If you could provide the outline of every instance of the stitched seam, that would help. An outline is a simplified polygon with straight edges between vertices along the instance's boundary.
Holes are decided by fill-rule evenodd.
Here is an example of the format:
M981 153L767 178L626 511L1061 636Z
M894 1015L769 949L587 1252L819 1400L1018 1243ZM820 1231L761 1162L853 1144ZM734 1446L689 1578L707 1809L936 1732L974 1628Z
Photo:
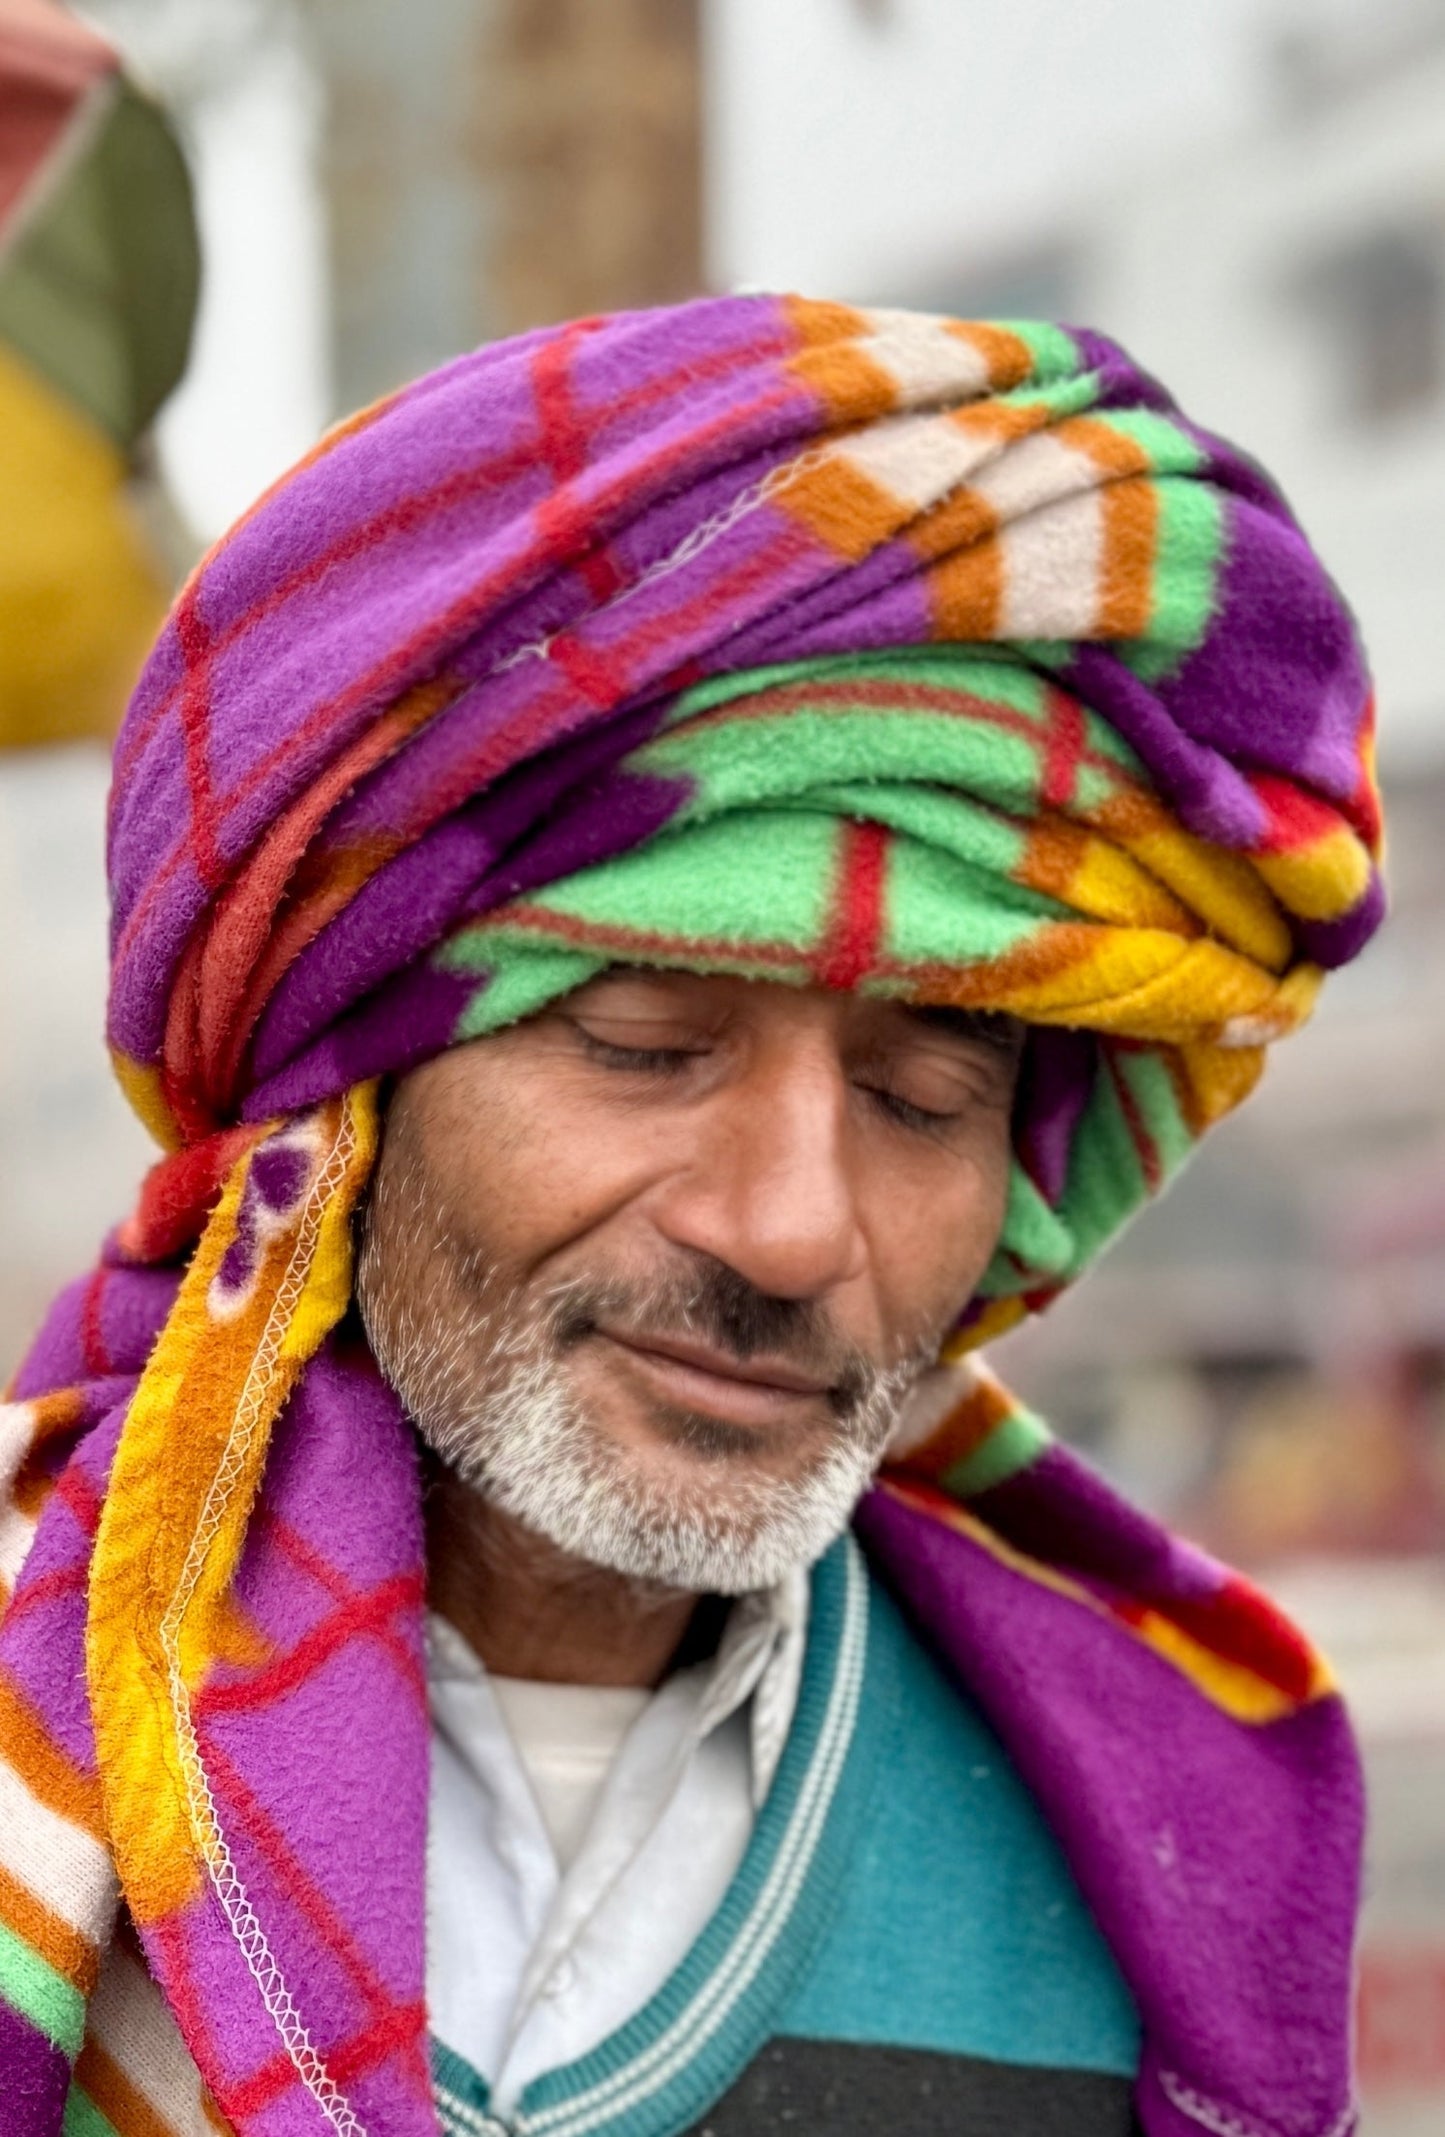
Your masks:
M778 466L734 498L723 511L697 526L672 550L661 556L608 600L597 604L576 621L592 624L599 618L610 616L634 596L679 571L767 501L833 456L833 444L813 448ZM575 632L576 622L563 625L515 650L488 669L483 680L490 680L534 658L549 658L554 644Z
M179 1634L207 1555L241 1475L249 1448L258 1430L280 1347L313 1260L316 1240L332 1192L345 1175L357 1138L349 1096L332 1150L314 1180L293 1251L251 1363L222 1458L213 1479L178 1584L159 1628L192 1833L209 1869L226 1921L297 2075L339 2137L367 2137L363 2126L331 2077L308 2032L229 1851L201 1755L180 1663Z
M1260 2125L1246 2122L1188 2086L1173 2072L1161 2069L1159 2073L1161 2086L1172 2105L1214 2137L1278 2137L1276 2133ZM1327 2128L1318 2132L1318 2137L1349 2137L1356 2124L1358 2108L1352 2103Z

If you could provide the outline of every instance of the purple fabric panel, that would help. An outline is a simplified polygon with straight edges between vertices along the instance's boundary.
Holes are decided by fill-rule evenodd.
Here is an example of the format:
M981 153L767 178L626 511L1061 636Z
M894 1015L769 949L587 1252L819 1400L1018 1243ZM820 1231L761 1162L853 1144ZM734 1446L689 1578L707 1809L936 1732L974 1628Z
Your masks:
M139 1373L173 1302L180 1278L175 1270L117 1268L105 1256L108 1273L99 1294L99 1329L109 1364L119 1376ZM13 1380L11 1394L19 1401L87 1380L92 1372L81 1333L86 1301L93 1278L88 1276L69 1284L55 1299L36 1339Z
M90 1277L82 1277L67 1285L53 1300L39 1331L14 1376L8 1392L13 1399L21 1400L72 1384L86 1375L87 1369L80 1335L81 1317Z
M1242 850L1256 843L1265 822L1259 801L1237 770L1177 725L1155 691L1130 671L1108 647L1086 644L1077 648L1061 674L1062 684L1109 722L1138 755L1163 799L1197 837Z
M290 2081L285 2048L240 1946L232 1934L214 1887L207 1883L182 1917L159 1935L153 1927L141 1925L139 1935L149 1967L162 1989L174 1978L174 1962L179 1957L190 1993L170 2005L188 2049L224 2113L230 2113L248 2137L335 2137L334 2125L302 2084ZM270 2081L267 2100L240 2118L231 2086L264 2075ZM404 2137L423 2137L421 2129Z
M1053 1827L1141 2012L1149 2084L1140 2091L1147 2137L1174 2137L1180 2125L1157 2113L1160 2074L1206 2098L1243 2128L1289 2137L1320 2137L1350 2101L1351 1970L1363 1811L1358 1765L1344 1713L1335 1699L1318 1700L1284 1720L1252 1729L1213 1707L1185 1677L1104 1614L1034 1582L967 1538L878 1491L862 1502L856 1525L873 1563L932 1651L985 1713Z
M1061 1443L1053 1443L1026 1469L992 1489L969 1499L970 1510L1015 1548L1046 1563L1106 1584L1113 1592L1199 1603L1219 1594L1225 1575L1219 1564L1121 1497L1081 1458Z
M926 576L917 571L908 576L885 576L876 588L844 601L835 587L823 590L833 598L806 605L800 603L780 617L767 617L744 645L729 645L726 667L731 670L755 663L820 657L930 642L936 635Z
M361 1345L332 1342L319 1353L277 1425L263 1496L263 1519L254 1526L238 1580L239 1598L276 1646L260 1677L341 1608L355 1611L383 1584L409 1580L419 1592L368 1622L369 1635L341 1641L279 1701L229 1707L199 1697L196 1715L228 1844L308 2032L324 2055L340 2050L405 2006L414 2012L413 2050L424 2048L424 1877L429 1729L423 1693L420 1497L412 1437L396 1402ZM235 1968L243 1962L220 1910L203 1904L186 1917L186 1945L207 2017L232 2029L218 2036L215 2076L247 2077L277 2057L275 2028ZM396 2054L345 2091L369 2098L383 2128L399 2137L430 2137L434 2126L422 2055L407 2082ZM265 1510L282 1520L329 1569L328 1582L308 1578L276 1544ZM272 2112L276 2132L311 2130L305 2095L294 2084ZM246 1680L253 1672L228 1668L211 1680L219 1686ZM168 1972L163 1942L151 1955L164 1980Z
M1350 913L1334 921L1295 921L1292 929L1302 953L1328 971L1350 961L1363 948L1385 916L1388 895L1382 877L1376 871L1360 904Z
M1160 686L1160 696L1184 733L1243 767L1279 772L1340 802L1354 797L1360 782L1359 738L1369 697L1368 684L1349 615L1296 526L1279 512L1233 498L1226 507L1226 539L1213 626L1176 675Z
M85 1665L87 1578L94 1541L68 1497L56 1492L46 1501L15 1589L12 1605L0 1622L0 1667L44 1723L48 1735L83 1773L94 1774L97 1765ZM83 1439L71 1462L97 1504L103 1495L126 1410L121 1405ZM23 1598L39 1589L39 1599L26 1608ZM50 1581L58 1583L55 1593L46 1592Z
M121 960L122 918L113 902L111 927L112 973L105 1034L110 1045L134 1059L150 1062L158 1059L164 1034L170 982L196 920L207 903L191 852L187 852L148 907L145 923ZM189 818L189 804L184 799L175 801L166 815L166 830L153 832L152 859L158 847L171 847L170 827ZM133 860L139 850L132 839L126 845Z
M1039 1025L1028 1030L1020 1072L1014 1127L1015 1148L1030 1178L1050 1203L1057 1203L1064 1190L1075 1132L1094 1085L1098 1043L1093 1034Z
M476 975L449 973L424 963L406 969L324 1029L320 1039L247 1094L240 1109L243 1120L258 1122L301 1108L371 1077L401 1074L446 1048L477 985Z
M37 2029L0 1997L0 2071L3 2075L3 2094L0 2098L0 2130L4 2137L59 2137L70 2076L70 2063L65 2054L46 2039Z

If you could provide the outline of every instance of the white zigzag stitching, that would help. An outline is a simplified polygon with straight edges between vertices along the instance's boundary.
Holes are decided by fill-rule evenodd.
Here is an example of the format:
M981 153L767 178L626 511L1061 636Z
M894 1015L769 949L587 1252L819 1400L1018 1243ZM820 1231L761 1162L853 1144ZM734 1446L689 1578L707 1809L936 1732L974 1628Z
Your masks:
M1214 2137L1276 2137L1261 2126L1246 2123L1186 2085L1175 2073L1162 2069L1159 2074L1161 2086L1172 2105ZM1352 2104L1326 2129L1319 2132L1317 2137L1350 2137L1356 2126L1359 2108Z
M310 1269L317 1235L332 1191L345 1174L357 1137L349 1099L333 1149L313 1182L291 1256L249 1370L223 1456L215 1474L179 1582L159 1629L192 1831L211 1872L214 1887L232 1933L295 2070L339 2137L366 2137L365 2129L331 2076L312 2041L231 1856L222 1830L197 1741L179 1655L180 1627L260 1422L261 1409L283 1336Z

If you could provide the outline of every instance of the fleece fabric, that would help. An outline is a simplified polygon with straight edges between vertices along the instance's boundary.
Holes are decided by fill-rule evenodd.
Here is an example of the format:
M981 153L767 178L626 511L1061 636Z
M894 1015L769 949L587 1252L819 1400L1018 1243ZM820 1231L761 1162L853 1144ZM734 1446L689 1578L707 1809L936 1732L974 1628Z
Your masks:
M197 568L153 652L117 747L111 820L112 1042L121 1082L168 1149L92 1275L58 1302L0 1425L10 1495L0 1520L0 1790L0 2128L45 2137L90 2113L153 2137L128 2093L137 2038L170 2039L134 1984L154 1981L211 2099L241 2137L433 2137L423 1986L422 1865L426 1800L421 1527L410 1430L353 1333L351 1223L378 1144L378 1079L525 1013L610 958L666 962L1020 1013L1030 1025L1005 1238L948 1346L932 1421L858 1515L872 1564L998 1734L1054 1828L1141 2016L1135 2111L1150 2137L1206 2128L1311 2137L1346 2128L1359 1799L1351 1742L1325 1666L1247 1585L1117 1504L964 1354L1052 1296L1256 1081L1266 1045L1302 1021L1323 973L1359 950L1382 914L1368 680L1350 617L1270 481L1098 336L1039 323L979 324L758 295L550 328L463 358L345 423L258 503Z

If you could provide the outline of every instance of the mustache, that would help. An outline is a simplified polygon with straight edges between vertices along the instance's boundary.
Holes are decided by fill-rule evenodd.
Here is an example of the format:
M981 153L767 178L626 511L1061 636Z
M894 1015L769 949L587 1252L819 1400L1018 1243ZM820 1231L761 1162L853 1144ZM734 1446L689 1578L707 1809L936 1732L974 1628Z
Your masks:
M855 1417L889 1387L902 1387L931 1361L931 1345L919 1342L888 1366L841 1338L817 1302L769 1295L726 1263L701 1257L693 1267L644 1280L571 1280L551 1293L544 1312L549 1334L558 1351L571 1350L597 1332L615 1332L639 1340L673 1337L699 1339L743 1364L761 1355L790 1366L826 1385L826 1402L841 1423Z

